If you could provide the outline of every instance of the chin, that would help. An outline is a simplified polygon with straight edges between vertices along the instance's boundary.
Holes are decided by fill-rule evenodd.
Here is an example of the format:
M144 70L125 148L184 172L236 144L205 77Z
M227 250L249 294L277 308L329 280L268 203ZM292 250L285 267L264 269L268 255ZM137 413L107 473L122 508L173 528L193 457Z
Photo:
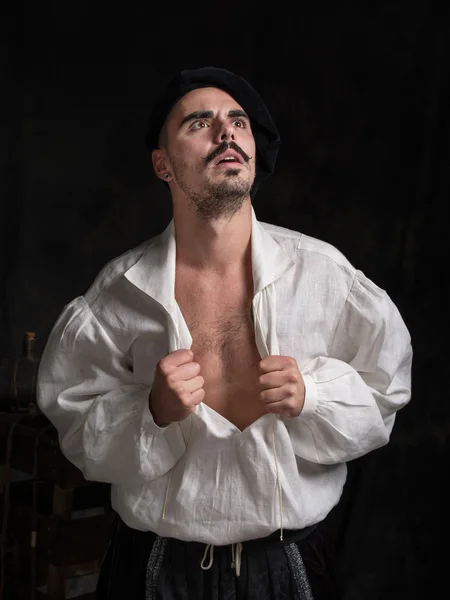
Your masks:
M237 169L229 168L221 174L219 178L214 178L214 180L210 181L210 186L220 188L227 189L225 188L240 190L238 189L244 190L248 188L250 189L253 183L254 178L249 178L249 174L242 171L242 169Z
M195 194L191 190L190 198L195 206L198 215L208 221L215 220L226 217L231 217L239 211L245 202L250 196L252 182L245 178L237 176L229 172L238 171L234 169L228 169L226 175L218 180L211 181Z
M250 192L252 185L248 180L241 177L237 177L230 174L227 174L225 178L221 181L212 183L210 190L215 192L216 195L223 195L224 197L245 196Z

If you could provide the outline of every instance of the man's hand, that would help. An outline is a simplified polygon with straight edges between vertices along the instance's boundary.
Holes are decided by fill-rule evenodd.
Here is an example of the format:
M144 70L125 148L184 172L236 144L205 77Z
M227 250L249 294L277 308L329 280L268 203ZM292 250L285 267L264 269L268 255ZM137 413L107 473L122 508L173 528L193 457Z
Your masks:
M195 409L196 405L203 401L205 394L203 387L204 383L203 377L199 375L200 371L200 365L193 361L193 354L191 350L182 349L171 353L159 361L157 365L149 403L150 410L157 425L162 427L176 421L181 421L187 418Z
M299 415L303 408L305 396L305 388L303 378L298 368L297 362L294 358L285 356L268 356L260 361L259 368L262 374L259 378L259 382L262 390L260 396L262 401L266 406L267 412L289 417L295 417Z

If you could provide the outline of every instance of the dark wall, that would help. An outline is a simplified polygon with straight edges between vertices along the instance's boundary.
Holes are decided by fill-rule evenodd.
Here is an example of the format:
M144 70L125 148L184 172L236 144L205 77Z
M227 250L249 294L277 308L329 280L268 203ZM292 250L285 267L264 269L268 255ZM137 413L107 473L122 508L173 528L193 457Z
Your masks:
M100 268L109 260L162 230L171 217L170 196L155 177L142 140L149 108L162 86L180 69L208 65L226 67L251 81L263 96L283 135L276 174L261 186L254 204L258 219L295 229L335 244L351 262L388 291L401 310L413 336L414 356L412 402L399 414L390 445L351 464L349 481L336 518L345 600L402 598L428 600L446 580L449 447L450 416L447 380L449 284L446 211L449 195L450 15L445 3L439 2L317 3L297 6L298 16L287 2L265 3L255 1L231 5L187 6L181 15L175 6L130 1L116 9L93 2L29 4L13 5L3 23L1 62L3 77L0 152L1 277L0 352L3 357L18 356L23 332L36 331L39 353L62 306L87 289Z

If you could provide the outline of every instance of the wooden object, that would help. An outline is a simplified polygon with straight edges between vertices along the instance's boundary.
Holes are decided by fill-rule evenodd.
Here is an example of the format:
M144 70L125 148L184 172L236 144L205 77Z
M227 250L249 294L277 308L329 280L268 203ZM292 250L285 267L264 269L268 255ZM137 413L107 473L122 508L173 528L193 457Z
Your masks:
M12 600L31 599L33 589L35 599L65 600L68 596L70 582L98 572L115 514L110 505L110 485L86 481L80 471L64 457L60 449L56 429L41 415L35 416L31 415L0 413L0 501L4 535L2 541L5 558L4 570L5 576L4 589L15 596L5 595L2 600ZM24 474L24 481L12 481L12 475L15 471ZM92 595L84 594L74 597L78 600L88 600Z

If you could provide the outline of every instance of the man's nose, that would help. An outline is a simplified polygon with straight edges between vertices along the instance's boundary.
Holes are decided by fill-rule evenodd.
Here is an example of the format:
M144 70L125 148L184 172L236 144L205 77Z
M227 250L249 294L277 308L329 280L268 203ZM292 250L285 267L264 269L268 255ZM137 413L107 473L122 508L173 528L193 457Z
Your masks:
M220 141L230 141L234 140L234 129L232 125L228 124L227 124L222 127L220 138Z

